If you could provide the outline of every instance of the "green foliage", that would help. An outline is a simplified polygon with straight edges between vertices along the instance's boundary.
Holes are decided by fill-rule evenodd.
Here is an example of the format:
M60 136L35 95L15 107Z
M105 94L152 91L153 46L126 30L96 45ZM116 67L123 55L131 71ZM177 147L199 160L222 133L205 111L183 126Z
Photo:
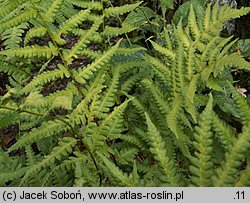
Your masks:
M107 1L100 1L93 5L92 1L83 2L71 0L50 1L19 1L19 7L16 1L9 1L1 2L1 12L7 15L1 15L0 35L3 41L4 49L0 51L0 71L8 74L10 81L16 79L16 83L11 83L6 88L7 92L0 97L0 105L1 117L0 128L5 129L12 125L16 125L18 129L18 141L4 153L1 163L7 163L2 172L1 186L5 186L11 183L22 186L53 185L57 186L70 184L96 186L102 184L103 177L99 170L102 164L97 151L105 156L116 151L109 145L125 130L124 113L130 99L123 101L117 96L120 89L121 67L124 63L117 59L124 55L132 62L134 57L144 50L140 47L134 48L119 47L122 39L107 39L103 33L105 25L101 26L107 19L121 16L133 10L141 4L141 2L118 7L114 7ZM23 151L22 155L12 160L8 155L19 150ZM113 41L108 48L104 43L108 40ZM130 160L125 155L124 162ZM136 151L129 156L135 157ZM58 174L65 174L64 179ZM73 44L70 39L74 39ZM82 164L83 159L86 164ZM15 169L15 173L11 172Z
M205 1L189 1L183 4L175 14L172 24L166 25L155 12L141 1L122 5L113 4L109 0L93 1L62 0L48 1L33 0L27 1L17 0L11 1L0 1L0 71L8 80L1 86L0 107L0 137L12 128L16 142L9 147L4 139L0 153L0 186L132 186L249 186L250 182L249 162L250 130L250 110L249 101L235 89L230 71L237 69L250 70L250 65L241 54L234 51L235 47L242 46L239 41L221 35L225 21L250 13L250 8L233 9L227 6L219 9L218 4L205 6ZM174 5L174 1L160 1L163 17ZM149 32L154 34L142 44L141 38L136 42L136 34ZM247 163L247 167L240 169L243 163ZM181 11L185 12L180 16Z
M250 11L248 7L237 10L227 7L219 11L218 4L208 5L203 15L198 19L193 5L191 3L188 13L187 24L180 20L177 25L165 28L156 42L151 39L151 43L156 52L154 57L146 55L145 59L150 66L146 75L142 78L140 84L135 78L139 78L141 73L132 76L136 90L134 101L131 103L138 113L129 111L130 120L129 125L130 133L146 142L144 131L148 130L151 136L149 144L155 144L154 148L149 145L149 152L154 158L159 169L158 176L159 185L175 185L168 178L171 174L175 174L178 181L178 186L184 185L199 186L234 186L239 178L247 177L248 172L243 171L244 175L240 176L239 166L247 159L248 148L249 112L249 105L244 97L237 92L233 86L233 80L229 70L234 68L249 70L249 63L240 55L229 51L236 41L231 37L223 38L220 33L226 20L238 17ZM168 172L162 176L161 172L164 165ZM235 125L230 126L228 122L239 123L243 126ZM240 141L239 136L244 140L244 144ZM182 176L179 181L177 176ZM170 164L173 158L174 164ZM131 83L130 89L134 88ZM214 154L219 153L220 157ZM147 112L146 117L143 112Z

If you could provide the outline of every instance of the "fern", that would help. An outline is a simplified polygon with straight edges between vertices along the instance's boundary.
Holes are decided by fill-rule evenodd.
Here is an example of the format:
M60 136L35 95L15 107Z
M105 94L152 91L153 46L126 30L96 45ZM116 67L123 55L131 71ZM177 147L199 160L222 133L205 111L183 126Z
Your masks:
M234 185L237 178L239 165L244 159L248 144L244 145L238 144L245 149L239 152L235 144L237 133L233 128L228 125L228 121L221 118L216 114L219 112L213 112L213 104L219 103L218 91L220 91L226 101L232 105L236 104L238 111L238 115L243 125L244 133L248 129L247 124L247 120L248 105L244 99L231 85L232 79L228 75L228 69L233 68L242 68L248 70L249 63L241 56L234 53L230 55L228 51L237 40L231 41L232 37L224 38L219 35L223 27L223 22L231 18L222 18L217 4L214 6L209 5L206 10L205 15L202 19L197 20L193 7L191 5L188 20L188 24L184 27L181 19L176 28L169 29L172 35L165 31L161 34L164 39L157 39L157 42L150 41L156 52L154 57L146 55L145 60L152 66L151 70L145 69L147 75L141 79L141 86L137 84L141 74L132 76L125 85L123 90L130 90L134 88L138 98L132 102L140 116L130 113L133 118L129 123L131 135L143 137L143 132L140 130L134 131L135 125L133 121L139 118L145 120L144 112L147 111L148 118L154 118L150 124L154 131L151 135L162 135L163 139L171 139L172 151L168 153L172 156L178 157L178 153L182 154L182 161L187 162L192 165L188 170L192 175L184 184L200 186L230 186ZM211 99L208 102L207 107L203 110L207 101L207 95L204 95L203 91L209 91ZM247 9L243 9L240 11L235 11L235 18L245 13ZM223 156L219 158L214 157L212 152L218 150ZM153 147L154 150L158 152L154 154L161 154L157 150L170 147L165 145L165 147ZM227 156L234 149L236 150L235 155L229 158ZM225 80L230 80L230 91ZM227 174L222 175L225 170L224 166L228 169ZM220 161L228 165L219 166ZM229 96L232 91L234 102ZM139 124L141 128L145 130L144 124ZM226 8L228 13L233 8ZM247 177L247 170L242 176ZM230 162L231 158L235 160L235 163ZM177 181L179 185L183 184L181 181ZM158 161L160 157L154 157ZM215 170L219 175L215 176ZM176 152L177 148L181 152ZM215 178L210 179L211 175ZM240 157L236 157L238 153Z
M181 184L181 178L177 170L174 165L175 165L173 160L170 158L166 156L166 152L164 148L164 145L162 141L161 137L157 131L156 127L154 125L151 121L148 115L146 113L146 117L148 128L148 136L149 136L148 140L150 140L152 144L151 145L150 151L154 154L156 160L159 161L159 165L160 165L165 175L166 181L171 186L176 186Z
M50 45L46 47L41 47L34 45L30 46L27 46L27 47L5 50L0 52L1 55L5 55L9 57L22 57L26 58L37 57L45 57L48 59L49 59L53 56L57 56L58 54L57 49L52 45Z
M115 16L119 15L123 15L125 13L133 11L133 10L139 6L142 2L137 2L139 3L131 4L127 4L122 6L116 7L110 7L106 9L105 9L104 13L105 17Z
M49 155L41 162L40 162L34 166L30 167L26 172L20 184L21 185L22 185L27 181L28 177L34 174L34 173L38 173L42 168L50 165L54 163L56 161L54 160L59 160L64 156L67 154L71 153L72 151L73 146L76 144L76 140L72 138L63 138L63 140L59 143L57 147L54 148L50 155Z
M249 186L249 167L248 165L244 172L241 173L239 178L235 185L238 187Z
M109 170L110 171L112 171L112 175L117 179L121 186L128 186L132 187L135 186L139 186L139 181L136 176L135 177L132 173L129 175L125 173L124 173L118 168L109 160L101 154L98 154L103 161L106 166Z
M63 131L66 131L67 127L66 128L65 124L60 121L52 121L42 124L40 128L36 128L28 134L22 136L22 137L18 143L12 146L9 150L10 151L12 151L21 147L23 147L29 144L31 144L35 141L37 141L40 139L48 137Z
M234 89L230 83L229 82L229 86L231 90L234 97L235 103L236 101L237 110L239 114L243 124L248 124L250 120L250 110L249 105L248 105L246 100Z
M12 181L21 177L22 177L25 172L26 172L27 168L21 167L21 165L20 161L16 158L12 158L10 157L2 151L1 152L1 157L0 161L1 165L0 185L2 186L6 186L6 184L8 181Z
M105 63L105 62L109 60L115 52L119 45L119 41L117 44L104 54L103 53L102 57L97 60L93 63L91 64L87 67L83 69L78 71L75 73L76 77L75 76L76 81L83 83L85 83L86 80L90 78L93 73L102 67Z
M222 165L217 171L217 175L214 177L213 182L214 186L222 186L227 185L229 186L234 185L235 181L235 177L237 177L238 173L238 168L240 165L246 151L249 150L249 142L250 138L249 133L249 125L247 125L243 128L243 132L238 136L240 136L237 140L232 146L229 150L230 151L226 154L225 161Z
M37 17L37 12L34 10L28 10L30 11L25 11L18 15L19 16L14 17L11 19L1 22L0 31L1 33L4 29L5 30L12 27L12 26L16 26L24 22L27 22L27 20L34 19Z
M56 13L59 9L63 1L61 0L55 0L49 7L45 14L44 15L43 21L44 20L46 22L50 23L54 21L56 14Z
M73 30L73 28L77 27L81 22L85 20L89 13L89 11L87 10L83 10L81 11L74 16L73 16L65 22L60 26L58 31L55 37L55 40L58 42L60 42L61 38L60 38L63 33L66 34L71 31Z
M1 35L3 40L5 40L6 49L11 49L18 48L21 41L22 40L21 37L24 32L24 28L25 30L28 26L28 24L26 23L24 23L20 25L9 29L4 31Z
M196 133L194 136L195 140L196 140L193 144L196 150L195 155L195 157L192 157L191 161L192 163L192 167L191 165L190 170L194 175L191 177L192 183L198 186L210 186L211 184L210 179L209 179L213 173L212 168L213 167L211 159L212 151L212 135L211 131L212 109L212 98L210 95L210 99L207 105L207 106L201 115L200 120L198 123L199 127L196 128L197 135Z

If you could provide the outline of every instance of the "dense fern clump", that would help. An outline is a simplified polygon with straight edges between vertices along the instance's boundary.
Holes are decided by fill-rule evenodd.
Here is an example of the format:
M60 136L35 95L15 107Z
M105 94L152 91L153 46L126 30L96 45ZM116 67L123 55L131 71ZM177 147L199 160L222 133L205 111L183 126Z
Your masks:
M249 12L249 7L236 10L226 6L219 10L218 3L213 6L208 5L202 18L197 19L192 5L190 6L187 25L184 27L181 19L177 25L166 27L156 42L151 39L151 43L156 52L153 56L146 53L145 58L149 67L137 75L133 74L122 86L124 94L132 92L134 98L129 105L127 112L128 116L129 136L120 138L125 141L136 146L143 151L141 158L142 162L137 163L138 172L143 172L153 185L182 186L192 185L197 186L222 186L249 185L247 180L243 184L239 184L245 177L249 181L249 174L248 169L240 171L241 166L249 162L249 105L244 97L233 88L233 80L230 72L231 68L250 70L250 64L242 56L235 52L230 54L229 50L236 41L232 37L224 38L220 36L225 21L232 18L236 18Z
M130 100L121 100L119 96L120 82L122 71L123 62L118 59L122 56L127 56L128 62L138 58L144 49L138 46L128 48L124 46L119 48L122 39L105 37L103 28L107 19L127 13L139 6L141 2L113 8L109 1L76 1L72 0L36 1L3 1L1 6L0 31L5 49L0 52L1 61L0 71L9 75L8 91L1 97L0 109L1 113L0 130L12 125L18 125L17 143L10 147L7 153L20 149L19 155L13 160L5 154L1 157L1 163L6 163L1 171L0 181L2 186L14 180L10 185L31 186L61 185L95 186L103 184L99 158L96 152L107 155L113 152L110 146L112 142L111 135L118 134L124 131L123 113ZM107 39L112 46L105 48ZM62 179L66 173L70 174Z
M0 2L0 39L4 47L0 52L0 71L8 76L5 93L0 96L0 130L7 129L14 125L17 129L15 135L16 142L9 147L0 150L0 186L249 186L250 108L245 98L234 89L230 68L250 70L250 66L241 55L229 51L236 41L232 37L224 38L220 35L226 20L239 17L250 12L250 8L235 9L225 6L219 10L218 3L213 6L208 5L203 15L198 18L191 3L188 12L188 21L185 26L181 18L178 24L157 26L165 30L155 34L156 40L148 39L155 51L151 51L138 45L133 45L128 33L153 22L146 16L152 12L139 2L114 7L109 0L94 1L59 0L39 1L8 0ZM173 0L166 4L162 2L164 16L167 9L173 6ZM240 168L245 162L247 167Z

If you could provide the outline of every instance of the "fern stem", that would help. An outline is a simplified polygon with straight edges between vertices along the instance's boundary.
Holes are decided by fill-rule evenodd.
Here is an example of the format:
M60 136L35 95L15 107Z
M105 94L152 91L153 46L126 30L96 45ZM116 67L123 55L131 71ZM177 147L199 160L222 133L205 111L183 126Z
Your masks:
M17 109L13 108L0 105L0 109L3 108L1 109L5 109L13 111L22 113L26 113L38 116L45 116L43 114L35 113L36 112L31 112L26 110L22 110L18 108Z
M94 164L96 169L99 176L99 186L103 185L102 184L102 178L99 168L95 159L93 155L90 150L86 147L87 150Z
M110 155L115 165L118 166L116 159L114 155L115 154L110 153ZM108 141L106 139L106 143L109 148L110 146L110 145Z

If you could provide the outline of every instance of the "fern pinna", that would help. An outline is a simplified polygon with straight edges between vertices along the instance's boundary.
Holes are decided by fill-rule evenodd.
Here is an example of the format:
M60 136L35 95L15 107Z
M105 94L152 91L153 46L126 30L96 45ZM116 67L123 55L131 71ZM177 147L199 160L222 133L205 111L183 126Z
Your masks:
M0 2L0 39L5 48L0 51L0 71L9 76L4 94L0 96L0 129L5 130L12 127L17 129L15 135L16 142L0 151L0 186L249 186L250 182L249 162L250 130L250 108L248 102L234 89L230 68L250 69L249 63L238 53L229 54L230 49L236 41L230 38L223 38L220 33L226 20L239 17L249 12L250 8L234 9L226 6L219 9L218 3L213 6L208 5L203 15L196 19L195 12L191 4L187 26L180 20L178 24L165 25L163 33L156 33L157 40L149 39L155 52L146 52L145 48L131 43L128 33L138 28L140 23L131 17L142 13L144 25L146 7L141 6L143 2L114 6L110 0L95 1L59 0L39 1L8 0ZM163 13L173 5L173 0L164 5ZM130 12L130 15L122 23L123 15ZM126 39L120 39L122 34Z

